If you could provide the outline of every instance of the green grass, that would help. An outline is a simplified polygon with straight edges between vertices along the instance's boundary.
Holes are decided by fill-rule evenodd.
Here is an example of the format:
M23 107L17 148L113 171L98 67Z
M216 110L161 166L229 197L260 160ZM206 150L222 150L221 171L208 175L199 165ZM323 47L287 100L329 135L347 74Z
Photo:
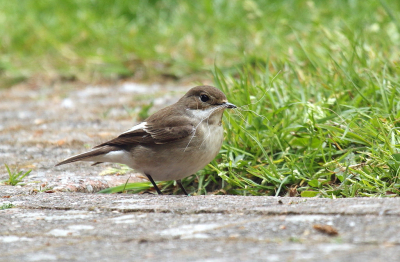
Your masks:
M8 179L3 181L2 182L7 185L15 186L23 181L24 178L29 175L29 173L33 170L30 170L24 173L23 171L16 172L18 171L14 170L16 171L11 171L9 167L5 164L5 166L7 170L8 175Z
M229 100L241 108L225 115L226 140L220 155L205 169L182 181L193 194L220 193L252 195L289 195L335 197L372 196L400 196L399 172L400 168L399 135L400 105L398 101L400 89L400 2L387 0L375 1L340 0L332 1L204 1L113 1L45 1L0 1L0 31L2 38L0 64L3 86L40 74L58 78L87 80L132 77L138 79L151 79L158 76L167 76L175 79L193 75L213 77L216 86L225 91ZM165 192L179 192L171 181L161 184Z
M0 205L0 210L3 210L12 208L15 206L11 203L2 203L4 204Z
M243 55L249 56L248 62L267 61L279 66L285 61L300 63L302 74L307 74L310 70L321 73L332 72L325 63L331 64L330 55L339 56L342 49L354 49L366 44L359 52L366 52L371 59L362 61L370 66L377 66L398 60L399 18L400 2L392 1L383 4L378 1L297 1L293 0L281 1L227 1L213 1L209 0L189 1L162 0L156 1L102 1L76 0L58 1L46 0L38 1L23 0L19 1L0 1L0 32L2 39L0 63L1 77L8 85L39 74L54 78L89 80L103 78L133 77L146 79L159 75L182 77L194 74L203 74L212 70L214 63L225 70L234 70L235 66L244 62Z
M245 105L235 114L229 115L225 121L227 140L220 160L212 166L219 176L228 183L230 188L228 192L236 194L268 195L286 195L292 189L301 196L347 197L362 196L394 196L399 195L400 184L399 177L400 160L399 125L400 104L395 99L400 96L400 86L385 71L390 69L382 69L381 75L375 78L372 72L359 73L353 80L348 78L349 71L361 69L363 56L348 65L344 65L347 54L343 54L343 60L337 61L334 79L328 74L319 75L320 82L316 83L313 75L300 82L295 76L297 69L290 64L277 75L265 75L265 65L242 69L247 73L238 78L225 77L217 71L215 79L221 89L227 91L229 81L231 89L230 101L236 104ZM355 86L354 81L363 82ZM399 68L391 68L395 71Z

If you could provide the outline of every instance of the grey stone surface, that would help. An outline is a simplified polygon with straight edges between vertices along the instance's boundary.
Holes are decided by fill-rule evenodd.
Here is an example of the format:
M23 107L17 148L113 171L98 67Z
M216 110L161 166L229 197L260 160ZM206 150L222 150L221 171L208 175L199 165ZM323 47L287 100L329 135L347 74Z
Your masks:
M28 189L5 186L0 187L1 204L12 203L15 207L0 211L0 261L262 261L397 261L400 256L400 198L385 199L361 198L332 200L328 199L225 196L172 196L142 195L70 193L31 193ZM331 235L314 229L315 225L330 226L338 231L338 235Z

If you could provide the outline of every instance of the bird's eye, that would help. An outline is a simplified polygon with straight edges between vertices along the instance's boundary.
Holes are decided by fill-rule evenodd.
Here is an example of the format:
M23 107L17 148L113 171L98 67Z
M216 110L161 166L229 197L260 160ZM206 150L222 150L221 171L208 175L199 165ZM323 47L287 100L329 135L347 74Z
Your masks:
M207 95L203 94L201 96L200 94L200 99L202 102L206 102L210 99Z

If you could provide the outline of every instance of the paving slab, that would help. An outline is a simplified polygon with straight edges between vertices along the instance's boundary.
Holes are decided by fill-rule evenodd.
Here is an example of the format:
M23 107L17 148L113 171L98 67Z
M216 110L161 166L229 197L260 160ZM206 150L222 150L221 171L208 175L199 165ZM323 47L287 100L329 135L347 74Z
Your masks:
M1 186L0 205L11 203L14 207L0 211L0 261L168 261L397 261L400 256L400 198L386 199L370 198L334 199L237 196L174 196L111 194L113 195L65 192L49 193L34 193L22 187Z

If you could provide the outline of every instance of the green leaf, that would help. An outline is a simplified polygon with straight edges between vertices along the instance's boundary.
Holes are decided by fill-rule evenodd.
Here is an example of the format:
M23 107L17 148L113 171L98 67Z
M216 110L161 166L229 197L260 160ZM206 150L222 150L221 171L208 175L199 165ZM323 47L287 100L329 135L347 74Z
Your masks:
M319 124L318 127L335 132L337 132L343 135L344 134L346 138L350 141L351 141L366 145L370 145L371 147L371 143L362 137L354 133L337 127L324 124Z
M320 192L314 191L302 191L301 193L301 197L316 197L319 193Z
M393 154L392 156L396 161L400 162L400 153L395 153L397 154Z
M316 179L314 179L308 182L308 184L312 187L318 188L320 186L320 182Z
M123 184L119 186L104 189L98 192L99 193L111 194L112 193L123 193L123 191L126 191L133 190L137 192L143 191L148 189L152 187L151 183L149 182L139 182L137 183L131 183Z

